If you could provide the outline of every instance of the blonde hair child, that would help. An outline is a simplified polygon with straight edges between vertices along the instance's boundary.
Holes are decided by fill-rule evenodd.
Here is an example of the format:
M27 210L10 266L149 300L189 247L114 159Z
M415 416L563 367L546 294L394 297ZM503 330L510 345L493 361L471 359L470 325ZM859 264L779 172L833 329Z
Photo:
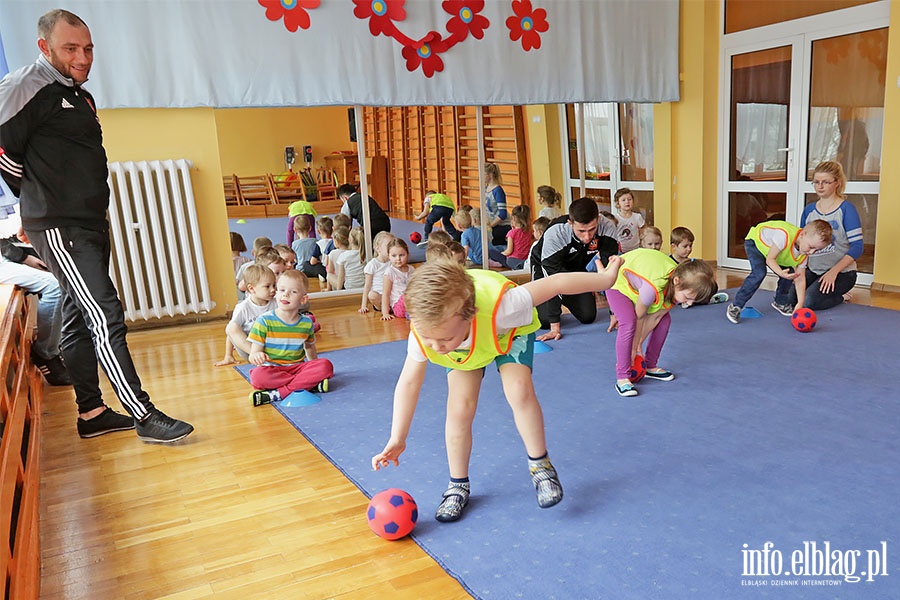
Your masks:
M359 313L364 314L369 313L368 302L372 303L378 310L382 305L383 281L384 274L390 265L387 246L394 237L391 233L383 231L377 234L373 240L373 244L376 255L364 267L365 281ZM361 246L360 252L362 258L364 250Z
M651 225L645 225L640 232L640 243L642 248L646 248L660 250L662 245L662 233L660 229Z
M272 270L260 264L255 264L247 267L244 273L244 281L248 290L246 298L237 304L225 329L226 335L225 353L223 359L213 364L215 367L236 364L233 353L236 348L240 357L244 359L248 358L252 345L247 341L247 335L256 319L261 315L275 308L274 303L276 276Z

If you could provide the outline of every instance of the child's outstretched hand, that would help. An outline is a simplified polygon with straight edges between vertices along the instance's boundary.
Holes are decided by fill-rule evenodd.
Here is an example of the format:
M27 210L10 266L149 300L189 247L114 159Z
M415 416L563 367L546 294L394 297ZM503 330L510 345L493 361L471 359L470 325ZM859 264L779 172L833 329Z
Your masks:
M372 464L373 470L378 470L383 467L388 467L392 462L395 466L399 466L399 456L404 451L406 446L405 442L396 442L391 439L380 454L376 455L372 458Z
M395 319L394 315L389 312L386 312L382 311L381 321L387 321Z
M238 364L238 361L235 360L233 356L227 356L213 365L216 367L227 366L229 365Z
M361 314L365 314L369 312L369 310L367 306L363 306L357 310Z
M601 281L601 287L598 287L598 291L608 289L615 283L619 269L623 263L622 257L618 255L613 255L608 258L607 266L603 267L599 257L595 259L597 268L598 275Z

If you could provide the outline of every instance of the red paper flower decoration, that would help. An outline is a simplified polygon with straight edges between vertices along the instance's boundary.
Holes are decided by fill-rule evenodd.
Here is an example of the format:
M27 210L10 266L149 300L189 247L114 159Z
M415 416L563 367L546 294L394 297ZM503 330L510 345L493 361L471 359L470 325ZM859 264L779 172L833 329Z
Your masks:
M404 0L353 0L355 7L353 13L358 19L369 19L369 28L373 36L383 34L392 38L396 31L396 27L393 22L405 20L406 16L404 6Z
M446 46L440 35L436 32L432 31L419 41L417 46L404 46L401 51L403 56L406 60L407 69L412 72L421 66L425 76L431 78L435 72L442 72L444 65L439 53L446 51Z
M548 31L549 25L546 20L546 10L533 8L530 0L513 0L512 5L514 16L507 17L506 24L510 31L510 39L515 42L521 38L523 50L539 49L541 45L540 33Z
M481 39L484 35L484 30L491 24L487 18L479 14L484 8L484 0L446 0L441 4L444 11L453 16L448 22L446 26L454 42L463 41L470 32L477 39Z
M319 5L321 0L258 0L259 4L266 8L266 17L273 22L283 18L285 27L292 32L296 32L298 28L307 29L310 27L310 19L307 9L316 9Z

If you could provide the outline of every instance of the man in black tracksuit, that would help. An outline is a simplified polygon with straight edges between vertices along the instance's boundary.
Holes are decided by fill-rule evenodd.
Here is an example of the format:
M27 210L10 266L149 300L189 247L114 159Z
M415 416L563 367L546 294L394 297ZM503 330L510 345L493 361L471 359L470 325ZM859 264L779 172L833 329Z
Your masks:
M532 250L530 259L533 281L559 272L584 272L589 263L599 257L605 267L610 256L618 254L619 246L615 236L615 225L599 215L596 203L590 198L581 198L572 202L568 214L555 219ZM596 302L593 292L582 294L557 296L537 307L542 329L551 329L548 333L543 334L536 339L543 341L561 338L560 321L563 304L581 323L592 323L596 317Z
M365 224L361 195L352 184L342 184L337 191L338 196L343 202L341 212L360 224L364 230L370 231L373 239L381 231L391 232L391 223L389 217L370 195L369 200L369 224Z
M76 428L83 439L136 427L139 438L153 442L174 442L193 432L192 425L169 417L155 407L141 385L126 342L126 329L121 301L109 276L110 242L106 213L109 201L107 161L94 100L81 86L87 79L93 60L93 45L88 27L76 14L56 9L42 16L38 23L40 55L35 63L8 74L0 83L0 174L20 200L23 231L64 292L61 351L73 381L79 415ZM130 417L115 412L104 404L99 386L98 363L103 368Z

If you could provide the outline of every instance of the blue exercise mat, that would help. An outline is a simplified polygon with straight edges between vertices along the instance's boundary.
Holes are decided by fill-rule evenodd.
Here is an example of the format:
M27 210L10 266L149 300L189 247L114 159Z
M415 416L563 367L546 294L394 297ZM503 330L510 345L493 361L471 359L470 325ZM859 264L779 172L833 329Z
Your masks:
M561 504L544 511L537 506L522 447L495 368L487 367L475 424L471 466L472 498L462 521L438 524L432 517L448 478L443 437L447 381L444 369L430 365L400 467L373 472L369 462L389 438L393 389L404 359L405 341L324 353L336 366L331 390L320 403L302 408L275 407L367 496L393 486L409 491L418 502L421 517L412 537L476 598L609 598L613 599L744 598L899 598L900 588L895 559L900 531L900 424L896 368L900 347L900 313L848 304L820 313L817 330L806 335L794 331L789 320L765 305L760 319L729 323L724 304L672 310L672 325L660 365L676 373L674 382L641 381L637 398L619 398L614 389L614 333L606 333L605 321L584 326L564 314L561 340L535 363L533 380L544 411L549 450L566 492ZM854 574L827 574L811 560L826 546L841 557L834 566ZM782 575L763 574L778 556ZM868 562L884 556L886 569Z

